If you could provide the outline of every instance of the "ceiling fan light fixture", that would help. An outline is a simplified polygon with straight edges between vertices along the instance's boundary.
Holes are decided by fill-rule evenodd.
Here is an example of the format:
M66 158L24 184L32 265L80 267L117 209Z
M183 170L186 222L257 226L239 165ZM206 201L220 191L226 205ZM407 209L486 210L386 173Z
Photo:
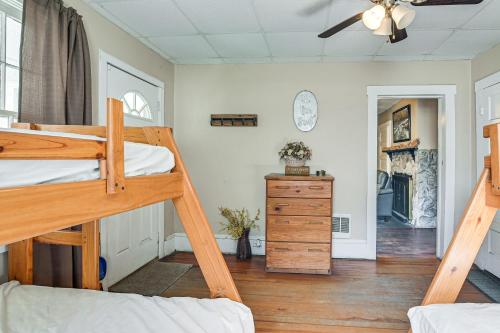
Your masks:
M407 27L412 23L415 18L416 13L415 10L409 9L408 7L401 5L397 5L392 9L391 13L392 17L394 20L398 29L403 29Z
M392 33L392 20L390 16L385 16L387 17L384 17L380 26L380 27L373 32L376 35L386 36L390 36Z
M381 5L377 5L372 8L364 12L362 18L364 25L368 28L372 30L374 30L378 29L381 25L383 20L386 15L386 9Z

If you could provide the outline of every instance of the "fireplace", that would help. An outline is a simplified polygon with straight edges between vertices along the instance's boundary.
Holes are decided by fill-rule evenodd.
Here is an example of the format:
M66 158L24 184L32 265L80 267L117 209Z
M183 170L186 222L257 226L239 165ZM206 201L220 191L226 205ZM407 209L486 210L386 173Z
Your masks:
M393 190L394 194L393 199L393 213L398 217L407 221L411 221L412 217L412 198L413 194L412 183L412 176L405 174L398 173L394 173L392 179L393 177Z

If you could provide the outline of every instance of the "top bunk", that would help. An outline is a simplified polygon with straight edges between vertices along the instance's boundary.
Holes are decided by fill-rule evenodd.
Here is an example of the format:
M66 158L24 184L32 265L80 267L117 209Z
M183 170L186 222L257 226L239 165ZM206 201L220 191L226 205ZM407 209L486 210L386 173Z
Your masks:
M107 126L42 125L38 124L16 124L14 130L0 130L0 165L7 160L23 160L43 166L43 162L78 161L82 165L89 161L99 168L91 167L91 173L97 170L98 176L65 178L65 183L28 184L24 186L2 186L0 180L0 244L9 244L9 266L29 283L32 274L30 261L33 239L45 235L61 234L60 230L78 225L95 224L102 218L171 199L190 242L212 297L225 297L241 302L239 294L216 241L210 225L177 147L170 128L160 127L123 127L123 102L113 99L107 99ZM144 166L142 159L148 158L159 159L160 163L154 163L140 170L127 168L127 148L135 149L134 144L150 145L139 149L150 153L136 157L136 165ZM93 227L93 239L99 237ZM94 264L92 275L97 271ZM19 170L13 169L13 176ZM10 177L1 173L0 177ZM7 181L3 184L14 185Z
M174 166L180 159L170 128L156 127L124 127L122 105L118 100L108 99L107 126L44 125L38 124L13 124L14 129L0 130L0 163L2 172L0 176L0 244L6 244L37 236L166 200L182 196L184 173ZM53 180L64 182L52 183ZM6 160L13 160L2 164Z

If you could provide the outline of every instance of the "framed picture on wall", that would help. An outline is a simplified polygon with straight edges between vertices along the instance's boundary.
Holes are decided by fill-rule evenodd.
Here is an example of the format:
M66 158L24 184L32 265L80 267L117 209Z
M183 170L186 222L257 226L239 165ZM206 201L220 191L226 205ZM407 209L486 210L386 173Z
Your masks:
M392 116L393 124L393 142L396 143L403 142L411 140L411 105L407 105L393 112Z

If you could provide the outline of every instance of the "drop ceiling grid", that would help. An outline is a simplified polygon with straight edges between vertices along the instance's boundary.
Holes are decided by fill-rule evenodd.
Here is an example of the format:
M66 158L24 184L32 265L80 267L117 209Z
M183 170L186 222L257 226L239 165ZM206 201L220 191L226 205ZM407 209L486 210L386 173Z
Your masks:
M472 14L454 6L451 12L456 14L444 18L443 23L436 20L446 11L440 9L436 12L426 7L417 8L417 19L408 29L409 39L393 45L382 42L367 40L367 29L359 22L344 31L352 36L352 40L342 40L342 35L337 35L325 40L308 41L308 33L315 39L317 33L337 23L343 18L370 7L371 3L367 0L334 0L313 16L322 23L315 23L309 18L302 18L298 12L302 5L316 0L85 0L111 21L172 62L189 64L240 63L324 62L345 61L391 61L469 59L500 42L500 24L491 12L500 9L500 0L486 0L476 7L462 6L465 10L472 10ZM146 24L127 24L130 20L130 12L140 11L141 6L148 7L152 10L158 6L169 8L171 4L173 8L170 13L154 13L142 12L137 15L145 21L149 14L153 15L152 22L169 22L171 17L178 22L177 26ZM213 21L219 11L223 15L229 15L226 20ZM477 37L470 41L466 38L471 30L477 30ZM191 51L189 40L198 35ZM212 4L212 8L203 13L204 8ZM283 7L283 13L273 14ZM343 47L338 52L340 46L334 47L335 42ZM487 33L491 28L495 33ZM284 40L279 39L281 33ZM227 7L227 11L220 10ZM199 12L194 11L199 7Z

